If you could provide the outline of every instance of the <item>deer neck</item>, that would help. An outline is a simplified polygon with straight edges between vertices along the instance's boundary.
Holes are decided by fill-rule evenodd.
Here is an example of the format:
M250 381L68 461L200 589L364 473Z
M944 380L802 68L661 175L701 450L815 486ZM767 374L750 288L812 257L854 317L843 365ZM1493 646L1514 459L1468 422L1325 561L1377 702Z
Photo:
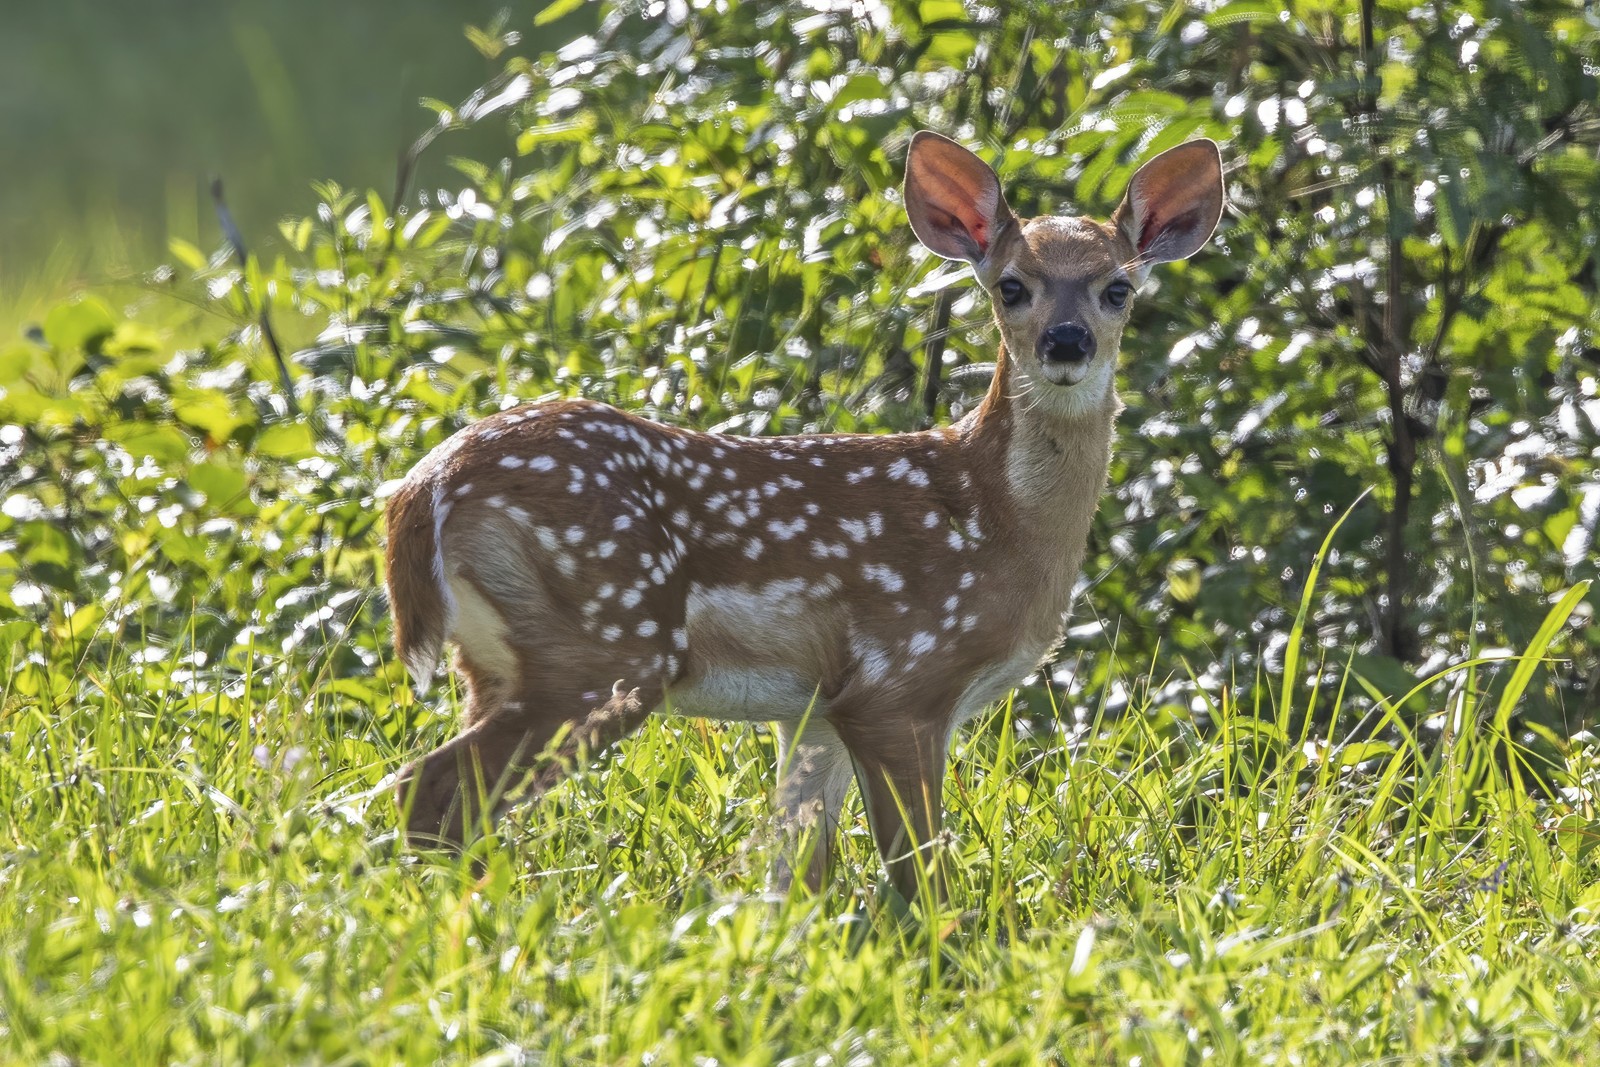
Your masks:
M1004 490L1021 516L1037 514L1054 529L1086 527L1105 484L1115 419L1122 406L1111 381L1115 358L1107 359L1103 376L1094 375L1077 385L1065 388L1038 381L1021 390L1007 348L1000 346L995 375L984 399L967 421L967 439L980 444L994 470L1004 470Z

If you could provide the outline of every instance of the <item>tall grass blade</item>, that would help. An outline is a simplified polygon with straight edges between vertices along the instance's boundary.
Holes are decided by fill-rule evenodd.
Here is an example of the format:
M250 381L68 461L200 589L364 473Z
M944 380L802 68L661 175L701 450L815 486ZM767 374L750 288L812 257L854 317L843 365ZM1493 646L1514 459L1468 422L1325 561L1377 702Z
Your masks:
M1358 496L1328 531L1309 569L1295 620L1290 632L1284 655L1284 670L1279 702L1278 720L1286 729L1293 710L1294 690L1298 678L1301 647L1318 577L1339 529L1361 503L1373 490L1369 487Z

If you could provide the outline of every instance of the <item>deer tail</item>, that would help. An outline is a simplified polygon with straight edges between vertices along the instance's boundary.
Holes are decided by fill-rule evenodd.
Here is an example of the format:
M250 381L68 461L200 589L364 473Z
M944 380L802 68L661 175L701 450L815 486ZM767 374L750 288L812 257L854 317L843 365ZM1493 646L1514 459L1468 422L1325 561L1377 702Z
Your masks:
M386 505L386 522L388 534L386 561L388 595L395 623L395 647L419 695L426 693L440 660L444 641L449 635L455 612L454 597L447 581L442 539L443 526L452 506L444 497L445 480L434 470L431 477L409 477Z

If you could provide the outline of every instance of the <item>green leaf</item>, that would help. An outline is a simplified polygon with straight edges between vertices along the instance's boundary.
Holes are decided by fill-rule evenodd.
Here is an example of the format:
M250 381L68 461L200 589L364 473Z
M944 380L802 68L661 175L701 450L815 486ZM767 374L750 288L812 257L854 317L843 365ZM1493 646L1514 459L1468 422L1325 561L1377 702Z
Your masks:
M539 26L547 25L574 12L586 2L586 0L555 0L553 2L537 14L534 19L534 25Z
M1339 765L1349 766L1375 759L1396 755L1397 748L1391 743L1380 741L1362 741L1341 745L1337 752Z
M1262 0L1233 0L1204 15L1203 19L1206 24L1214 28L1243 22L1278 21L1284 8L1280 5Z
M104 432L107 438L120 444L135 458L149 457L159 466L169 468L188 459L193 446L190 437L176 426L135 423L114 423L107 426Z
M171 237L168 244L169 250L175 259L181 264L196 272L203 270L207 265L207 259L203 252L192 243L177 237Z
M1557 633L1581 601L1591 584L1588 579L1577 583L1566 592L1549 611L1528 646L1516 660L1516 666L1496 707L1493 720L1493 731L1498 736L1505 739L1510 718L1530 683L1535 671L1545 660Z
M255 440L255 450L260 453L282 459L296 460L315 456L314 438L310 426L302 422L285 422L273 425L264 430Z
M242 470L219 461L212 460L192 466L186 479L192 487L203 494L214 505L219 507L246 497L248 481Z
M20 382L36 368L40 354L35 347L18 343L0 348L0 389Z
M118 319L103 301L91 296L56 306L47 313L43 325L44 336L49 344L60 350L91 350L114 332Z
M227 440L242 421L236 415L229 398L217 390L183 390L174 396L173 405L175 414L180 421L204 432L215 442L219 443Z

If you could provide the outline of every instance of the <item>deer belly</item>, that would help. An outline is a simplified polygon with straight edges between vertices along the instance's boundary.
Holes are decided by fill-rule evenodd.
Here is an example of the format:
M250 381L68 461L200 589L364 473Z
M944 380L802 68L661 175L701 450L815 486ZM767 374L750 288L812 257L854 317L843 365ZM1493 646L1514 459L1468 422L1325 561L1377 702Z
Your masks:
M674 712L726 721L799 721L809 713L820 718L827 710L816 686L806 682L797 672L779 667L754 668L716 665L668 689L668 709Z
M759 584L692 585L686 601L687 655L685 677L669 690L669 703L679 712L732 721L798 720L809 712L817 716L827 711L818 689L836 655L840 619L832 583L786 578Z

